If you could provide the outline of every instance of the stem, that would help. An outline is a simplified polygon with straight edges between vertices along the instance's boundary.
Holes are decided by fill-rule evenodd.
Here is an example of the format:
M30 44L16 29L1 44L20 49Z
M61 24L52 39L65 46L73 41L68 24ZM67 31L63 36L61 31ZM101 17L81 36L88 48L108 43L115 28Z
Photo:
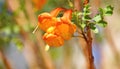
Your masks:
M88 44L86 56L87 58L87 69L94 69L94 58L92 52L92 40L91 31L89 26L87 26L87 38L88 40L87 44ZM84 0L84 6L89 3L89 0ZM88 24L90 23L88 22L87 22Z
M88 66L87 64L88 68L89 69L94 69L94 58L92 52L92 42L91 31L88 25L87 29L87 33L88 41L87 54L87 62Z
M79 31L81 34L82 32L82 37L84 38L79 37L81 38L79 38L81 46L84 52L85 58L86 56L87 65L87 69L94 69L94 58L92 52L92 40L91 31L89 27L90 26L85 27L87 28L87 33L84 32L84 31L80 26ZM76 5L76 3L80 3L80 0L78 1L79 0L74 0L74 4L76 9L79 11L81 11L81 9L79 9L79 6L83 7L81 6L83 5L78 4L80 5ZM84 4L84 7L87 3L88 5L89 0L84 0L83 6ZM88 21L87 23L89 23Z

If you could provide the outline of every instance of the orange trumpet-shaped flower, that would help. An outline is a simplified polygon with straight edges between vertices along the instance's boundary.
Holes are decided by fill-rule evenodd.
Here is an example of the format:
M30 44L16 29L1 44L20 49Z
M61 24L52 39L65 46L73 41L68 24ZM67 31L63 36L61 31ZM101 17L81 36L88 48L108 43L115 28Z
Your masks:
M38 16L38 22L39 20L38 24L40 28L44 31L46 31L49 27L53 26L57 23L57 19L56 16L57 16L59 12L63 10L63 8L57 8L52 11L53 12L47 13L43 13Z
M75 23L74 25L71 21L72 14L72 10L66 10L61 18L57 18L58 13L63 10L65 9L62 8L56 8L56 9L49 13L43 13L38 16L38 22L39 20L38 24L41 29L46 32L43 37L43 40L50 46L58 46L56 47L63 45L64 44L64 40L69 40L72 36L75 31L76 31L76 28Z

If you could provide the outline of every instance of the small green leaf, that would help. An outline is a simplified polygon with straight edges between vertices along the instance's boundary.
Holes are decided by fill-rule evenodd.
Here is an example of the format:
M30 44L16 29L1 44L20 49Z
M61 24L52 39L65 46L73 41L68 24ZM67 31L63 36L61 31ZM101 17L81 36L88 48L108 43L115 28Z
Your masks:
M94 23L90 23L89 26L91 30L95 33L98 33L99 32L95 24Z
M99 13L102 17L104 13L104 10L101 8L99 8Z
M98 33L99 32L98 28L94 28L96 29L92 30L94 33Z
M83 11L83 16L90 15L91 14L90 9L90 5L86 5L83 10L84 12Z
M107 22L102 20L98 22L98 26L99 25L102 27L106 27L107 26Z
M102 16L99 14L97 15L92 19L96 22L98 22L102 20Z
M109 5L109 7L108 5L105 9L104 7L104 14L107 15L112 15L113 13L113 7Z
M114 13L112 11L108 11L104 14L107 15L112 15Z
M84 11L86 11L90 9L90 5L86 5L83 10Z
M91 20L91 17L89 15L85 15L87 16L82 17L83 22L84 21Z
M85 11L83 14L83 16L90 15L92 13L89 11Z
M85 28L86 24L84 23L82 23L81 26L83 29Z
M94 29L93 30L96 28L94 23L90 23L89 25L90 29Z

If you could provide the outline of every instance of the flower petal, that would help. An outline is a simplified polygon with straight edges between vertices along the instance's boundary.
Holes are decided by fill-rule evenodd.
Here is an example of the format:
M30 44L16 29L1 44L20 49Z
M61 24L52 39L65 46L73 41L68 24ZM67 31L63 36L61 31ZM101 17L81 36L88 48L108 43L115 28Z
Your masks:
M70 28L68 24L65 24L63 23L59 25L56 27L57 32L55 33L58 34L64 39L67 40L71 38L72 34L69 32Z
M52 34L45 33L43 37L44 41L50 46L58 47L63 45L64 44L64 40L59 36Z
M76 25L74 24L69 24L69 31L72 35L76 30Z
M65 10L64 8L57 8L50 12L51 15L55 17L57 16L59 12Z
M55 25L57 21L58 20L54 17L53 17L48 13L44 13L40 15L39 14L38 19L39 20L38 24L41 29L46 32L46 30L50 27Z
M52 17L49 13L45 12L47 13L43 13L38 16L38 21L40 22L44 19L51 19Z
M68 22L67 23L72 22L70 21L72 17L72 10L66 10L63 16L62 18L61 16L61 20L64 22Z

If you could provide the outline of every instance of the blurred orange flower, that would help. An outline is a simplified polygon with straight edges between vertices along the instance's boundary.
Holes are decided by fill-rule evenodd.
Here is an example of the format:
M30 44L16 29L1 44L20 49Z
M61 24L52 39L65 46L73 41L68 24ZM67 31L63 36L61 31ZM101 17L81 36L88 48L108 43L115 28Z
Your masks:
M76 28L75 23L74 25L71 21L72 14L72 10L66 10L61 18L57 18L58 13L62 10L64 10L62 8L58 8L54 10L50 13L44 13L38 16L39 23L39 27L44 31L46 32L43 37L44 41L50 46L58 46L56 47L61 46L64 44L64 40L69 40L72 36L75 31L76 31Z

